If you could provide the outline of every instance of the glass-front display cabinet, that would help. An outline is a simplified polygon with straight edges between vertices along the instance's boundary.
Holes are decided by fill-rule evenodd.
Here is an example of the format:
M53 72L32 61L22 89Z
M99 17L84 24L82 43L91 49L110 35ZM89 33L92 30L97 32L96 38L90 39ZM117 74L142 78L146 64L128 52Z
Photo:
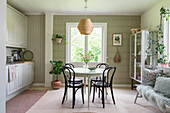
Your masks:
M130 77L132 80L131 89L133 89L133 81L137 81L138 83L142 83L142 77L143 69L146 68L152 69L155 68L156 64L156 59L155 50L156 42L158 34L158 32L156 31L147 31L141 30L143 31L138 32L135 34L130 36Z

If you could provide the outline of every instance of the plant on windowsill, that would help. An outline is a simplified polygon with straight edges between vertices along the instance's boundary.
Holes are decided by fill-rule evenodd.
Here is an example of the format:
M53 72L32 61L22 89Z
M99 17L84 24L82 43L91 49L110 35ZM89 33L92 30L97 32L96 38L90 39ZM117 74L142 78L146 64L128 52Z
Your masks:
M59 76L62 72L62 66L63 62L61 61L50 61L51 65L52 63L53 69L48 73L55 75L56 75L56 80L55 80L51 82L51 86L55 89L59 89L61 87L61 83L58 79L58 74Z
M164 34L162 22L164 21L162 21L165 17L167 22L168 21L170 16L170 12L169 9L164 9L163 6L160 10L160 25L158 27L158 40L156 42L156 46L155 50L156 48L156 53L154 54L159 54L160 57L158 58L157 62L161 64L161 66L163 66L167 67L167 54L164 53L166 48L165 47L163 39L164 39Z
M53 34L52 40L55 41L56 41L57 44L61 43L62 39L64 39L66 43L67 43L65 35L62 36L58 34Z

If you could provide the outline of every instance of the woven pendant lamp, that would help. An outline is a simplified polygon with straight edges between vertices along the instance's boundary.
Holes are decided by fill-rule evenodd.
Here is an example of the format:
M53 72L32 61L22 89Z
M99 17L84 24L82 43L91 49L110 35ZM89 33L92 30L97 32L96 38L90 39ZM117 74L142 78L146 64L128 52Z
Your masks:
M86 19L86 14L85 17L85 18L80 20L80 21L77 27L80 33L86 35L90 35L94 27L91 20L87 18ZM87 8L87 4L88 0L84 0L86 4L85 7L85 12Z
M78 28L80 33L86 35L90 35L94 27L90 19L86 18L85 19L81 19L79 23Z

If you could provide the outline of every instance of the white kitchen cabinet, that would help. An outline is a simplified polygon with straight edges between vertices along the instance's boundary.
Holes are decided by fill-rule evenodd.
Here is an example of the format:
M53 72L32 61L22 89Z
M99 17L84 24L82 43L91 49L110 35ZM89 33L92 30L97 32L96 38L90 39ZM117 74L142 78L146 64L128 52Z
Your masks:
M6 46L10 47L14 47L25 48L27 47L27 21L28 21L26 16L21 13L12 7L8 5L7 6L7 28L8 36L6 42Z
M17 66L18 70L17 69L18 73L17 71L18 77L18 89L22 88L23 86L23 71L22 67L23 65L22 64L18 64Z
M15 79L12 81L8 83L8 94L10 94L18 90L18 73L19 71L17 65L16 68L16 79Z
M8 88L7 93L7 95L9 95L14 92L15 92L20 89L31 84L33 82L34 78L34 62L31 62L27 63L15 64L16 66L16 79L13 81L8 83L7 88Z

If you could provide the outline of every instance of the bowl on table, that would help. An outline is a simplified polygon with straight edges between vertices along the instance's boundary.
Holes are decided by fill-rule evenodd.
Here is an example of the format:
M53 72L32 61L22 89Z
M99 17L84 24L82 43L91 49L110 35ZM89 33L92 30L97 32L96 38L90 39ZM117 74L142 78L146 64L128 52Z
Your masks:
M91 71L95 70L97 68L95 67L89 67L88 69Z

